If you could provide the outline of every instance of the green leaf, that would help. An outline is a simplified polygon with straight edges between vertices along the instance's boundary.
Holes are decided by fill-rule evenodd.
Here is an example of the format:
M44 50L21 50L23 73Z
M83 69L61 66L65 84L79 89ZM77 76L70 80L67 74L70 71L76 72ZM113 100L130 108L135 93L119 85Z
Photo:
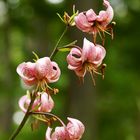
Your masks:
M64 21L60 14L58 12L57 14L59 18L60 18L63 23Z
M56 118L48 113L43 113L45 114L41 113L40 114L38 113L35 114L34 112L33 117L34 117L38 120L42 121L46 123L50 126L51 126L53 122L57 120Z

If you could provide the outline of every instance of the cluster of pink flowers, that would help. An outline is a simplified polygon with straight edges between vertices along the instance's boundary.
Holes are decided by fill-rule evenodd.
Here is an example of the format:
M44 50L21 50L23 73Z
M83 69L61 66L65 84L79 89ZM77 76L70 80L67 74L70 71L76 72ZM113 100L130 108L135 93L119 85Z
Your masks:
M92 77L94 83L95 85L94 74L99 74L103 76L105 75L102 72L102 67L100 68L101 72L98 72L98 68L102 65L103 59L105 58L106 52L105 48L102 45L96 44L96 34L99 33L101 37L100 31L101 32L108 32L105 30L108 30L114 15L113 9L110 4L108 0L103 0L103 3L107 9L105 10L107 11L101 10L98 15L91 9L90 10L79 13L74 19L75 20L75 24L81 31L86 32L92 34L94 39L93 43L84 38L83 44L83 48L80 48L79 46L72 48L70 52L67 57L68 67L69 69L74 71L78 77L83 78L85 75L87 71L89 71Z
M24 62L20 64L17 68L17 72L21 78L22 82L27 86L31 87L34 94L34 99L29 113L39 113L37 112L43 113L47 113L48 116L54 107L54 102L50 93L54 93L58 92L49 86L50 83L53 83L58 81L60 77L61 73L59 66L56 62L52 61L50 57L42 57L44 58L39 58L34 62ZM99 72L98 73L99 66L101 71L103 61L106 55L106 51L104 47L100 44L96 44L95 40L92 42L84 38L83 42L83 46L82 48L78 46L74 45L71 49L66 59L68 63L68 69L73 70L77 76L83 79L87 71L91 74L93 81L94 79L94 74L104 74ZM76 25L76 27L84 32L92 34L96 38L95 34L106 31L113 18L113 10L108 0L103 0L103 3L107 9L100 11L98 15L91 9L87 11L79 13L79 14L69 17L67 13L64 13L67 15L63 16L67 19L62 19L66 25L72 25L70 26ZM59 117L54 117L60 121L62 125L55 128L54 133L49 122L48 124L48 128L46 132L46 140L80 140L85 130L85 128L81 121L73 118L68 118L68 122L66 126ZM21 97L19 101L19 106L24 113L28 113L28 109L30 105L32 100L32 95L31 97L28 90L29 93Z
M37 92L35 95L35 99L32 106L30 111L37 112L42 112L46 113L47 112L51 112L54 107L54 102L51 96L47 93L43 91L45 87L43 88L42 89L42 84L46 84L50 83L55 82L59 79L60 75L60 69L57 64L56 62L51 61L49 57L39 58L35 63L29 62L24 62L20 64L19 65L17 68L17 72L20 76L24 83L29 86L41 86L42 92ZM68 118L69 122L67 125L68 126L57 127L55 128L55 132L51 135L52 128L48 127L46 134L46 140L55 140L59 139L61 140L65 139L68 140L72 140L77 139L77 140L81 138L84 132L84 125L79 120L71 118ZM19 101L19 106L24 113L26 113L31 101L31 98L29 94L25 94L27 95L22 96Z

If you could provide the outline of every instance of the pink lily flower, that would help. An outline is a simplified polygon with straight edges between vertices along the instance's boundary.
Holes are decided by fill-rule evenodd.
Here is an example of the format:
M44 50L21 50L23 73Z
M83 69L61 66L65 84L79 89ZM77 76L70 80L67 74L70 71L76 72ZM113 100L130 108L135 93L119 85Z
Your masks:
M47 93L43 92L39 92L38 91L37 96L33 104L32 109L33 110L36 112L51 112L51 110L52 110L54 106L54 102L52 98ZM26 112L31 100L29 99L31 98L26 95L25 95L21 97L19 101L19 106L21 110L25 113L26 113Z
M51 61L49 57L46 57L38 59L35 63L28 62L24 62L20 64L19 65L17 68L17 72L25 84L26 85L30 86L35 85L39 83L43 84L56 82L59 78L61 73L59 68L56 62L52 61Z
M47 131L46 132L46 140L79 140L81 139L83 134L85 130L85 128L81 121L77 120L78 119L68 118L68 122L69 121L67 125L67 126L56 127L54 132L51 135L52 128L48 127Z
M97 73L97 68L101 65L104 58L106 54L106 50L102 46L97 44L95 46L92 42L88 41L85 37L84 39L83 46L82 50L80 47L74 48L73 47L67 57L68 67L70 70L74 70L77 76L78 76L83 78L85 75L87 70L88 71L92 74L95 73Z
M47 83L51 83L56 82L59 78L61 73L59 68L56 62L52 61L51 61L49 57L43 57L45 58L41 58L36 61L35 70L36 75L37 79L41 80L45 80Z
M114 13L113 9L110 4L108 0L103 0L103 5L107 8L105 12L105 10L101 10L97 16L96 13L91 9L85 12L82 12L77 15L74 20L75 20L75 23L77 27L78 28L84 32L87 32L95 34L96 33L100 31L101 31L105 32L103 31L107 30L107 27L112 20L114 15Z

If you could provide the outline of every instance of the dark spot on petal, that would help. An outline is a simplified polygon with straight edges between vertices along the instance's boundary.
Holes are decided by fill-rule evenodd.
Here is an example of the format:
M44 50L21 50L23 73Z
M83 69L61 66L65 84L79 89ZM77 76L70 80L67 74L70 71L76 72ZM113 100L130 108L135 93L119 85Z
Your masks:
M54 65L53 68L54 70L58 70L57 69Z
M81 57L75 54L72 54L72 56L76 58L80 58Z

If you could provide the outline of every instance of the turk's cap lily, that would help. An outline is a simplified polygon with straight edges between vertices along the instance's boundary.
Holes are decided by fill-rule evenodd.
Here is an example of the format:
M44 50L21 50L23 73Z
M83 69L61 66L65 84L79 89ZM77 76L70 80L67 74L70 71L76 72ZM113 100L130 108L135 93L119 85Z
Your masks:
M98 68L101 64L106 54L106 50L101 45L97 44L95 44L89 41L85 38L84 39L83 43L83 47L82 49L77 47L78 48L75 48L71 49L71 50L67 57L68 67L70 70L74 70L77 76L82 77L84 77L86 73L87 70L91 70L92 68L94 70Z
M54 132L51 135L52 129L53 128L48 127L46 133L46 140L79 140L81 139L83 134L85 130L85 128L82 122L76 119L72 118L67 118L69 122L68 122L67 126L56 127Z
M43 57L45 58L41 58L36 61L35 70L36 75L37 79L44 79L48 82L50 83L55 82L59 79L61 73L59 68L56 62L52 61L51 61L49 57Z
M52 98L47 93L43 92L38 92L35 100L32 107L32 110L36 112L51 112L51 110L52 110L54 106L54 102ZM22 110L25 114L27 110L31 101L30 96L26 95L25 95L21 97L19 101L19 106L21 110Z
M59 77L60 77L61 73L60 69L57 63L53 61L51 61L49 57L45 57L38 59L35 63L29 62L24 62L18 65L17 69L17 73L18 73L22 80L25 84L25 85L30 86L36 85L40 82L45 81L45 83L52 83L58 81Z
M101 31L105 31L108 24L112 21L114 14L113 8L111 6L108 0L103 0L103 5L108 9L104 10L101 10L98 15L95 13L93 9L90 9L86 11L79 13L76 17L75 15L74 21L75 19L75 23L77 27L78 28L84 32L93 33L93 34L98 32Z

